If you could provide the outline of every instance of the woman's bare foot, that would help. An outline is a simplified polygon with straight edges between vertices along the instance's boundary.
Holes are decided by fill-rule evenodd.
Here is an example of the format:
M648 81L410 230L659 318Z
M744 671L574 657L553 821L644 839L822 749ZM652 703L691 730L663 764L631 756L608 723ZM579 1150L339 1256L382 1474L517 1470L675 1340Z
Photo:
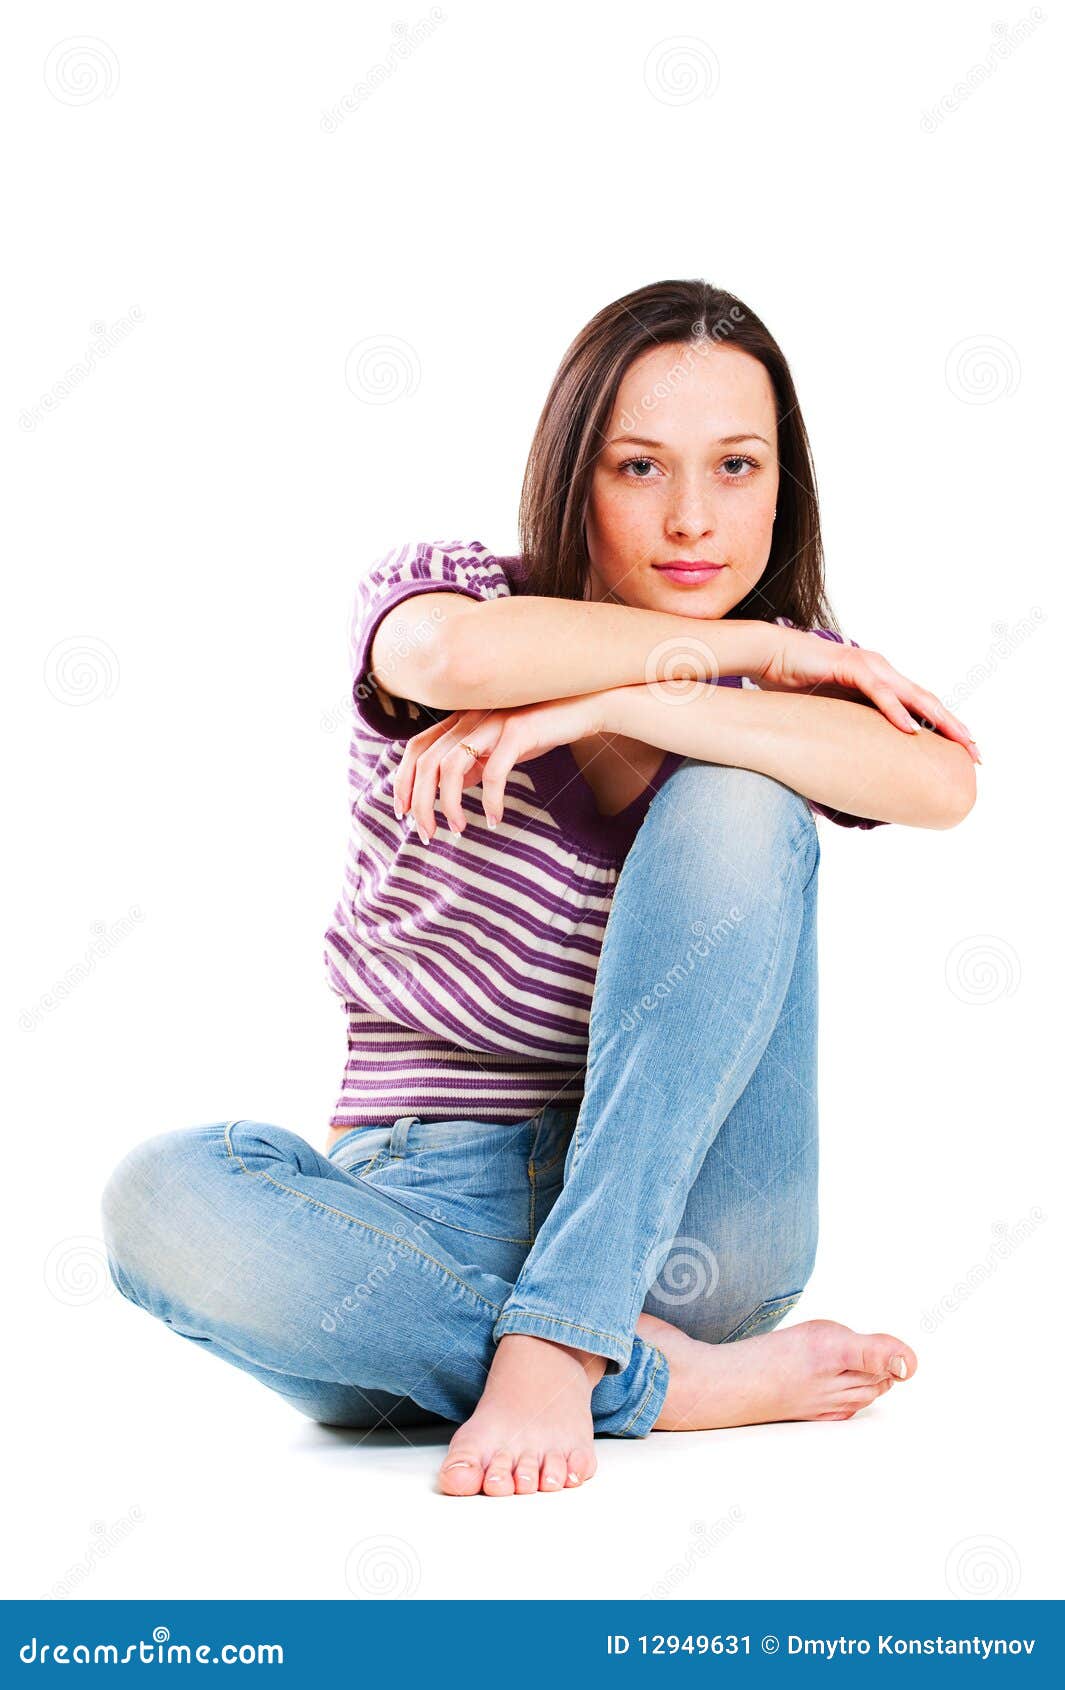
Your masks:
M652 1315L640 1314L636 1331L665 1354L669 1365L669 1386L655 1430L702 1430L778 1421L849 1419L900 1379L913 1377L917 1356L906 1343L888 1334L861 1334L835 1321L813 1320L779 1331L726 1344L705 1344ZM449 1495L511 1495L574 1488L596 1473L590 1396L605 1367L604 1358L528 1335L510 1334L500 1339L482 1398L472 1417L455 1432L440 1473L440 1489Z
M701 1430L787 1420L847 1420L886 1391L896 1380L912 1377L918 1363L914 1351L902 1341L885 1333L862 1334L831 1320L811 1320L785 1329L729 1343L709 1344L697 1341L665 1321L642 1313L637 1323L637 1332L666 1355L670 1374L668 1390L655 1430Z
M440 1472L440 1489L448 1495L519 1495L577 1487L596 1472L590 1397L606 1366L604 1357L525 1334L507 1334L499 1340L482 1397L472 1417L456 1431Z

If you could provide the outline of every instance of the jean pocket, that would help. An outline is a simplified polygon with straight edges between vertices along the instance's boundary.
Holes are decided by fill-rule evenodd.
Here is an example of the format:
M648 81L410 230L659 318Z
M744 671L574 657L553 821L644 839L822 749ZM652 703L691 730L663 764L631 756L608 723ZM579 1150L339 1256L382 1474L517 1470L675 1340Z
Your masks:
M788 1312L796 1306L802 1294L801 1290L764 1300L733 1329L721 1342L729 1342L772 1330Z
M358 1176L366 1173L388 1147L392 1129L387 1127L371 1128L356 1128L336 1142L327 1153L328 1159L344 1172Z

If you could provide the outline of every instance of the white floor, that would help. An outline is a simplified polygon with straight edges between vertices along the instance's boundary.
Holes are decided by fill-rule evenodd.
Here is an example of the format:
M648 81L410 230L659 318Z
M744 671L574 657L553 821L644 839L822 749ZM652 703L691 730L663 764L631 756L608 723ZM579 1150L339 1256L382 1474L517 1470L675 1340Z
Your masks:
M1038 1231L934 1331L915 1339L922 1362L919 1375L847 1423L777 1425L637 1440L598 1439L599 1473L581 1493L504 1500L443 1498L432 1487L443 1445L434 1433L364 1435L315 1426L248 1378L156 1324L102 1282L87 1242L81 1274L67 1272L62 1299L46 1286L22 1335L37 1364L15 1370L31 1422L19 1470L6 1590L9 1596L426 1598L1052 1596L1059 1542L1047 1508L1047 1452L1059 1449L1060 1405L1043 1386L1041 1346L1058 1340L1036 1297L1015 1304L1016 1275L1040 1279ZM804 1315L830 1312L813 1295Z

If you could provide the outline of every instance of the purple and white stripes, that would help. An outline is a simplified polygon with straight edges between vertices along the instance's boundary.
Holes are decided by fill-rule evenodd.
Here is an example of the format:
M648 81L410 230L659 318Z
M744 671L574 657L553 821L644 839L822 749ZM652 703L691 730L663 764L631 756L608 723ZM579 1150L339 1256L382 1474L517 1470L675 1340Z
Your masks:
M391 779L407 739L438 717L407 701L389 697L393 714L369 679L369 656L378 623L394 605L427 591L456 590L481 600L521 589L520 559L495 557L477 542L412 543L386 555L359 580L351 629L354 719L349 756L351 823L343 889L324 939L328 983L343 1001L348 1025L348 1058L331 1125L339 1128L388 1123L407 1112L429 1119L525 1120L549 1104L576 1105L581 1101L593 987L614 885L652 796L684 758L670 752L645 792L617 816L603 817L569 747L561 747L514 769L507 780L505 817L496 830L486 828L478 784L462 793L467 826L460 835L441 825L428 846L393 812ZM411 604L412 640L418 637L417 604ZM854 825L871 825L861 818L832 817Z

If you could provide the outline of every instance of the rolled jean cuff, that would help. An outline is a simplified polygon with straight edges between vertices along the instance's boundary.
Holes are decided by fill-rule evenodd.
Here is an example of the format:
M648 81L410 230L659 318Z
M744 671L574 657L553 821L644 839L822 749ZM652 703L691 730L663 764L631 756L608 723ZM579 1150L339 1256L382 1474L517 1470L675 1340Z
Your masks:
M622 1376L604 1375L592 1394L593 1425L596 1434L636 1438L646 1437L654 1428L661 1414L670 1378L669 1365L664 1353L655 1346L640 1338L634 1346L633 1361Z
M606 1375L619 1375L628 1365L632 1356L633 1338L606 1332L552 1315L508 1307L500 1316L493 1327L492 1336L496 1342L505 1335L517 1333L543 1338L603 1356L607 1361Z

